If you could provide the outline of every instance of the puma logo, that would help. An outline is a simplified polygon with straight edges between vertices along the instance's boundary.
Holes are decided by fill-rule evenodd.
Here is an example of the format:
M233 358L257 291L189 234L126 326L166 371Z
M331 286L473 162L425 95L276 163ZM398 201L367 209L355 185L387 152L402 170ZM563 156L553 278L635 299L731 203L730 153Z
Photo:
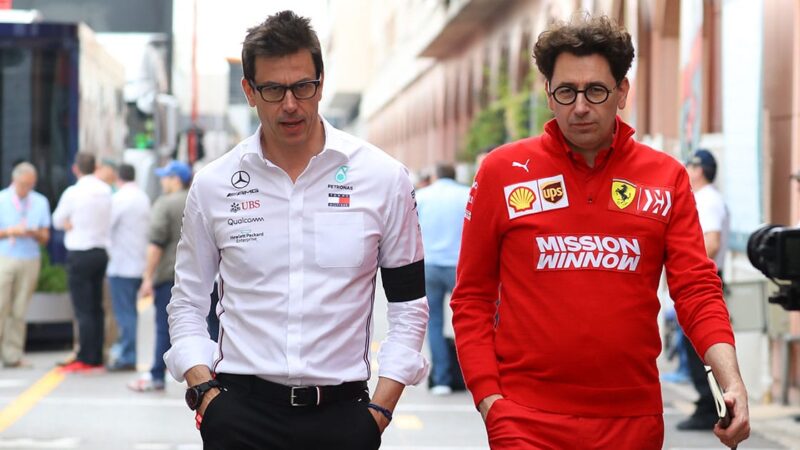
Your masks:
M524 164L517 162L516 161L512 162L512 167L518 167L522 168L527 172L525 173L529 173L528 165L530 160L526 160Z

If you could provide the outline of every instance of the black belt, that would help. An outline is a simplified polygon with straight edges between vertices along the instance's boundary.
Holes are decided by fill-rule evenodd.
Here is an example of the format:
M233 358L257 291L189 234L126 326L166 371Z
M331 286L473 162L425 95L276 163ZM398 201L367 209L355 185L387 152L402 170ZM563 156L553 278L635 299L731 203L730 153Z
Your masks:
M249 394L264 398L273 403L299 407L314 406L354 399L364 396L368 400L368 387L366 381L358 381L348 382L338 385L316 386L288 386L268 381L252 375L223 374L217 374L217 379L225 386L227 382L231 382L235 385L245 386L249 389Z

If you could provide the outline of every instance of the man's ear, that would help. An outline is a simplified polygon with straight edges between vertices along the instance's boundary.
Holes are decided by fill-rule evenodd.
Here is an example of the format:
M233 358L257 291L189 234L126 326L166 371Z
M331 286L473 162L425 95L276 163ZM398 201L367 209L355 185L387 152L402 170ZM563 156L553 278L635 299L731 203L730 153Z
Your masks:
M619 97L617 107L619 110L623 110L625 108L628 94L630 89L630 82L626 76L620 83L617 89L619 93Z
M544 87L547 100L548 109L552 112L555 112L555 103L550 92L550 84L549 80L546 80L545 83Z
M256 107L255 98L255 91L248 80L243 77L241 80L242 89L246 97L249 107Z
M325 76L323 71L319 76L320 83L319 83L316 96L320 98L321 100L324 84L324 80Z

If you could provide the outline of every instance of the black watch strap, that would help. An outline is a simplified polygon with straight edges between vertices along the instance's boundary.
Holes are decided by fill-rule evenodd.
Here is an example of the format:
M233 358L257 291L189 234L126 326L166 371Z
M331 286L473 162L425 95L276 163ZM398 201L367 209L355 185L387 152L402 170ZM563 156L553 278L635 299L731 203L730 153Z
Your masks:
M206 382L188 388L186 394L185 398L187 405L191 410L195 410L199 407L206 392L213 388L221 388L221 384L217 379L213 379Z

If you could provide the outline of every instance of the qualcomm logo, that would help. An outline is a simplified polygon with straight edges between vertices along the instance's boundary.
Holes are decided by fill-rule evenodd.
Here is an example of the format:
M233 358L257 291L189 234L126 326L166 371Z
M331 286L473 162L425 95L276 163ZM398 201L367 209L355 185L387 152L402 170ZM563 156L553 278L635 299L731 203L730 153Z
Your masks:
M262 217L242 217L237 219L233 219L229 218L227 221L228 225L232 225L230 226L249 223L260 222L264 222L264 218Z

